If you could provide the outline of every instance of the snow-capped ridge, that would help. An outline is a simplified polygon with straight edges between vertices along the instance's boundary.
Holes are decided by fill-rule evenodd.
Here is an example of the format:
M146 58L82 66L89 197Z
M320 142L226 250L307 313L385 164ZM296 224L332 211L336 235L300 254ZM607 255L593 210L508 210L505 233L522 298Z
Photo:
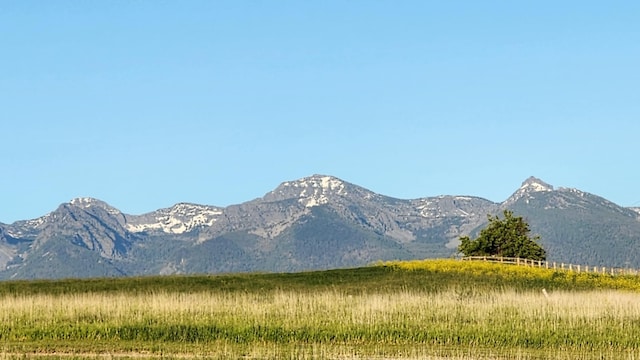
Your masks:
M121 211L113 207L107 203L101 200L89 197L78 197L69 201L68 205L79 207L85 209L87 209L95 207L100 208L104 210L113 215L122 215Z
M179 203L169 208L161 209L152 213L137 217L131 217L131 221L126 226L127 230L134 232L154 231L161 231L165 233L178 234L189 232L198 227L211 226L216 222L219 216L223 213L222 209L211 206L188 203Z
M265 195L264 199L268 201L279 201L289 199L296 199L302 204L307 207L312 207L328 203L330 197L335 195L340 196L344 196L348 194L347 189L347 183L333 176L320 175L316 174L311 176L292 181L287 181L282 183L274 190Z
M70 199L69 204L81 207L88 207L96 205L101 205L105 203L103 201L90 197L77 197L71 200Z
M441 218L453 216L466 217L471 217L478 216L479 204L487 204L491 201L482 198L470 196L439 195L439 196L418 199L412 201L420 216L426 218Z
M217 215L221 214L221 209L211 206L197 204L191 203L182 202L178 203L167 209L171 214L178 215L186 216L209 215Z
M292 181L288 181L281 184L281 187L306 188L316 188L321 189L324 191L335 191L340 194L344 192L345 184L342 180L332 176L320 175L316 174L308 177L302 178L298 180Z
M292 184L292 186L302 188L298 201L308 207L312 207L328 203L328 196L333 193L340 195L346 195L345 186L344 182L336 178L329 176L315 175L310 177L304 178Z

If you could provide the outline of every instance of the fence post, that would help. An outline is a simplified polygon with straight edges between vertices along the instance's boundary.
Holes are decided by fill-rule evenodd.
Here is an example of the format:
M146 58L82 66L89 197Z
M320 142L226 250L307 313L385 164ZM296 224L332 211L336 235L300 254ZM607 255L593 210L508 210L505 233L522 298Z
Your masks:
M569 271L570 271L574 270L572 268L572 264L569 264Z

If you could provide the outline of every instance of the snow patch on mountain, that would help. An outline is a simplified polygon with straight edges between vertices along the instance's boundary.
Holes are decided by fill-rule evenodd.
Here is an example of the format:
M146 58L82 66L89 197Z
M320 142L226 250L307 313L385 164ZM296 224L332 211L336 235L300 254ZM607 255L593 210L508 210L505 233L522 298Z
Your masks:
M573 188L568 188L560 187L559 186L558 191L567 192L571 193L576 194L579 196L583 197L588 194L580 190Z
M305 207L312 207L322 205L327 203L328 202L328 198L326 196L322 195L317 196L317 194L313 194L315 195L309 197L300 199L299 202L304 203Z
M185 203L179 203L170 208L159 210L146 216L137 217L140 219L133 218L126 226L127 230L134 232L141 232L153 230L158 230L166 233L177 234L182 234L191 231L198 227L211 226L218 220L218 216L222 214L222 210L216 207Z
M335 192L340 195L346 195L345 184L340 180L334 177L328 176L322 176L316 175L309 177L303 178L297 181L283 183L282 186L287 187L302 188L301 197L305 196L306 191L310 188L319 191L330 191Z
M419 199L415 208L423 218L437 218L454 216L467 217L477 215L472 211L473 206L471 204L474 198L466 196L445 196L441 196Z
M46 223L51 216L51 214L50 213L35 219L24 221L24 226L32 228L39 228Z
M300 195L301 199L299 201L305 204L305 207L312 207L322 205L328 203L328 194L334 193L338 195L346 195L343 182L335 178L324 176L325 177L312 178L302 182L301 184L304 188ZM312 190L312 194L307 194L310 189Z
M312 207L327 204L331 195L336 195L345 196L347 193L344 182L334 177L328 176L315 175L295 181L282 183L278 190L280 194L290 193L299 199L297 200L306 207Z
M504 205L509 205L514 203L523 197L528 204L529 198L533 196L534 193L541 192L547 192L554 191L554 187L551 185L535 177L531 176L523 182L520 188L504 202Z
M83 207L89 207L99 202L98 200L93 198L87 197L79 197L72 199L69 203L72 205Z
M69 203L70 205L82 208L87 209L94 207L100 208L106 211L112 215L121 215L122 213L117 209L100 200L94 198L88 197L79 197L72 199Z
M28 234L36 232L40 230L50 221L51 217L51 213L45 215L35 219L19 221L9 226L5 229L5 233L10 236L14 238L18 238L27 237Z

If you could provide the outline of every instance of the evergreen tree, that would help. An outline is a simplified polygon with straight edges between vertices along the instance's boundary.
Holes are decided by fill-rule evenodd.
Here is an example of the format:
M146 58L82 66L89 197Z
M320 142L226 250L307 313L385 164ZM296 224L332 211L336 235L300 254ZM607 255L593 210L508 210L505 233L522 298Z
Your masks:
M536 242L540 240L540 236L536 236L532 238L529 236L530 230L529 226L521 216L515 217L512 212L508 210L504 210L504 219L501 219L497 216L488 216L489 223L486 228L482 229L478 238L472 240L467 236L460 237L461 243L457 250L466 256L489 256L516 257L537 260L546 260L546 251Z

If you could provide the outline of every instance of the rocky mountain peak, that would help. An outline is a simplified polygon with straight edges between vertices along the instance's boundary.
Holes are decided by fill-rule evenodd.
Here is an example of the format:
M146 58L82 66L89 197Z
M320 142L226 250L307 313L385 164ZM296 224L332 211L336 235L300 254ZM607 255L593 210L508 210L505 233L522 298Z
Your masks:
M318 174L292 181L288 181L281 184L273 191L267 194L263 199L267 201L279 201L291 199L296 199L307 207L311 207L327 203L330 196L337 195L342 196L347 195L347 183L335 177Z
M525 180L517 191L506 200L503 204L505 205L509 205L514 203L520 199L532 195L533 193L554 191L554 187L538 178L531 176Z
M88 208L86 207L97 206L101 206L105 205L105 203L97 199L89 197L78 197L71 200L70 200L69 204L76 206L83 207Z
M306 189L304 188L314 188L321 189L324 191L333 191L340 192L344 190L345 184L342 180L332 176L320 175L316 174L311 176L299 179L295 181L285 182L280 186Z
M88 197L79 197L71 200L68 204L71 206L80 208L86 210L101 209L112 215L121 215L122 213L117 209L111 206L105 202L94 198Z
M520 190L525 190L530 192L553 191L555 187L533 176L528 177L521 185Z

